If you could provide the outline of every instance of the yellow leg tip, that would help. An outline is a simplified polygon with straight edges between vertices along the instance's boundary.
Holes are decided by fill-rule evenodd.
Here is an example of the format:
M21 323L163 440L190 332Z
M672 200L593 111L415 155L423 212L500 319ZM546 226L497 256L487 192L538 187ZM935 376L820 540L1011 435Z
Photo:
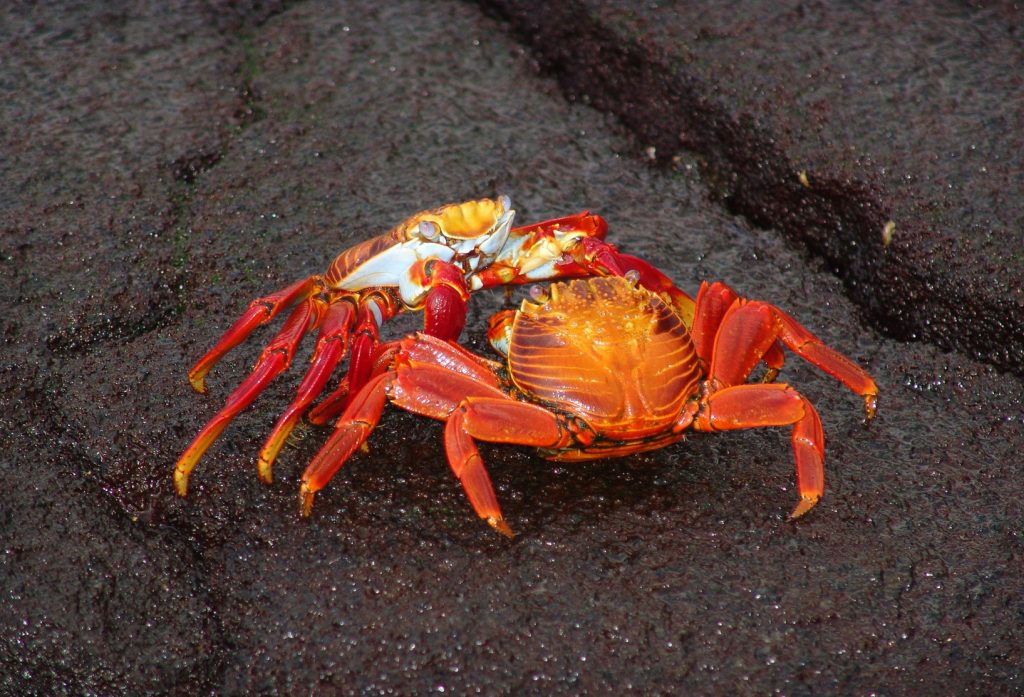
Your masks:
M207 388L205 384L205 373L201 375L190 375L189 378L190 383L194 391L200 394L207 394Z
M311 513L315 492L311 490L306 482L303 482L300 487L299 497L300 507L300 513L302 517L309 517Z
M800 501L789 516L789 520L794 520L803 516L815 506L820 499L820 497L814 496L808 496L806 497L802 497Z
M875 417L877 409L877 394L864 395L865 407L865 421L869 422Z
M176 491L179 496L185 497L187 494L189 474L184 471L177 468L174 473L174 482Z
M261 455L258 460L258 477L262 483L269 485L273 483L273 475L272 470L273 464L273 460L269 460Z
M514 539L515 534L510 527L504 520L503 518L493 516L486 518L488 524L495 530L509 539Z

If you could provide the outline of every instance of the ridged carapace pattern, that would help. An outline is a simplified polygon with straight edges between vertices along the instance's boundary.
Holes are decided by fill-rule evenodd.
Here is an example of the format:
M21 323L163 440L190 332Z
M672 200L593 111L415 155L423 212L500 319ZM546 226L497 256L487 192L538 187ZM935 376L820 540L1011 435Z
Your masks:
M549 300L540 303L524 302L512 328L509 356L510 375L517 387L542 402L570 411L587 421L597 432L610 439L641 438L664 430L679 413L685 399L696 391L701 374L694 347L684 324L661 298L623 278L593 278L551 285Z

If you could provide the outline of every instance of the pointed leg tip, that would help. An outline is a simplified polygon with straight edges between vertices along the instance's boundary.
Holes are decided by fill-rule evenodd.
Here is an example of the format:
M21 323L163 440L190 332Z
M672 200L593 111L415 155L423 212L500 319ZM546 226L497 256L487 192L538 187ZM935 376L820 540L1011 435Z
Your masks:
M273 464L273 460L268 459L261 455L258 460L258 477L261 482L268 485L273 484L273 475L272 470Z
M300 487L299 497L300 509L300 515L306 518L310 517L315 494L315 491L312 491L306 482L303 482Z
M793 521L803 516L813 508L819 501L820 497L802 497L800 501L790 514L788 520Z
M207 388L205 384L205 374L200 374L198 375L189 375L189 379L192 389L199 394L207 394Z
M515 534L507 523L500 517L493 517L493 516L486 519L488 524L495 530L504 536L510 539L514 539Z
M875 418L877 410L877 394L870 394L864 396L865 406L865 425Z
M188 485L188 474L181 470L176 469L174 473L174 483L176 492L179 496L184 497L187 495Z

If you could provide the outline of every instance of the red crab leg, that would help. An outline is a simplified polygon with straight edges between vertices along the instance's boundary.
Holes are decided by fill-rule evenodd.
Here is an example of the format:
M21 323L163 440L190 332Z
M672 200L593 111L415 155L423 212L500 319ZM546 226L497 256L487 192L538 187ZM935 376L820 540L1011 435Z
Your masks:
M543 447L556 447L564 443L566 439L555 415L539 406L513 400L504 395L500 398L486 397L468 397L451 413L445 428L445 446L450 465L462 484L466 494L478 516L501 534L512 537L514 533L504 520L491 482L474 439L490 442L510 443Z
M402 363L415 368L426 366L440 367L474 379L476 381L498 388L500 382L494 371L501 368L502 364L479 356L459 345L422 333L418 333L412 337L408 337L399 342L402 353Z
M690 334L697 354L705 366L710 366L715 339L724 316L728 310L739 297L737 293L724 283L717 282L713 284L703 281L697 295L695 316Z
M376 349L379 345L379 326L395 313L389 312L378 320L368 303L374 303L373 299L361 304L359 318L354 333L354 338L349 361L349 368L347 374L350 394L356 393L367 383L373 367L373 357ZM373 307L380 308L379 304L375 303Z
M497 388L499 384L498 378L492 373L493 367L500 365L478 356L461 347L423 333L418 333L399 341L382 344L376 349L371 378L380 375L397 363L399 368L438 370L442 367L486 385ZM402 371L403 379L400 383L399 404L419 414L443 420L471 385L467 384L456 390L456 397L437 403L448 407L415 404L411 399L407 401L402 397L402 387L415 383L419 372L408 374L414 377L408 377ZM325 401L319 405L310 413L308 420L317 425L324 424L344 409L336 401L330 404ZM446 373L435 380L439 386L454 381ZM436 395L439 390L435 389L429 393ZM399 351L403 352L400 358L395 357Z
M762 382L768 383L774 382L779 373L784 366L785 356L781 343L775 340L767 350L762 358L768 368L762 377Z
M343 411L349 402L367 382L373 370L375 353L379 344L378 315L382 323L398 312L388 297L375 293L369 297L361 299L355 321L347 374L330 394L307 414L307 420L314 425L323 425Z
M203 428L178 460L174 475L176 490L182 496L186 495L189 475L202 455L232 420L253 401L269 382L289 365L296 346L303 336L320 321L325 304L316 298L308 298L296 308L285 322L282 329L264 349L253 371L227 399L224 407Z
M698 356L705 367L710 366L714 342L724 315L736 300L740 299L737 293L725 283L717 282L710 284L705 281L701 284L697 297L695 314L691 330L691 336ZM768 366L768 370L763 378L763 382L772 382L783 367L785 358L780 341L775 341L765 352L763 359Z
M193 366L189 373L189 380L195 390L200 393L206 393L204 378L213 366L226 354L250 335L255 328L270 321L281 311L321 289L322 283L320 276L311 276L275 293L253 300L246 311L222 336L216 345Z
M826 345L787 313L777 307L771 306L779 318L782 329L780 338L786 346L806 360L838 380L864 399L866 419L871 420L876 413L878 389L870 375L850 359Z
M793 425L791 438L795 459L798 489L801 499L790 515L791 520L802 516L816 504L824 492L824 436L819 416L810 402L789 386L782 384L753 384L728 387L709 395L703 402L694 422L694 428L699 431L716 431L763 427Z
M426 260L421 267L410 272L421 276L418 281L421 286L428 288L424 302L424 332L440 339L455 340L461 333L465 323L469 293L462 271L456 266L435 260ZM359 390L368 380L380 358L377 349L379 342L379 326L371 311L362 311L356 330L347 375L330 395L309 413L307 418L312 424L322 425L336 416L344 409L350 396ZM382 316L381 322L385 321L398 311L388 309Z
M258 465L259 478L266 483L272 483L272 465L288 436L309 405L323 390L331 374L346 352L349 333L354 320L353 303L345 299L339 299L329 306L321 326L310 366L292 402L279 418L269 435L259 456Z
M347 406L350 393L348 376L343 376L337 386L329 395L306 414L306 419L310 424L321 426L338 416Z
M324 487L356 449L364 443L378 423L389 391L391 399L395 404L411 412L439 420L446 420L464 396L471 395L504 397L503 393L496 387L483 383L470 376L428 364L417 367L404 367L395 372L382 373L371 379L354 397L339 420L335 431L307 468L303 475L300 496L303 515L309 515L315 493Z
M303 474L300 489L300 509L303 516L309 516L315 493L324 487L356 449L367 439L379 422L387 398L386 389L390 374L382 374L371 380L353 398L332 435L310 463Z
M413 367L399 367L391 386L391 399L396 405L413 413L439 420L446 420L454 409L467 397L486 397L502 399L506 396L495 384L490 384L471 376L436 365L425 364Z
M378 422L387 396L397 405L411 412L439 420L446 420L462 399L473 396L505 398L498 386L497 378L487 370L486 365L462 348L423 334L402 340L395 362L398 369L376 375L355 395L339 421L335 431L304 472L300 494L303 515L309 515L315 493L325 486L357 448L364 443ZM382 354L392 350L392 345L385 345Z
M346 408L350 391L348 377L344 376L341 380L336 390L307 414L307 421L314 425L323 425L335 418ZM372 363L371 378L378 376L390 369L400 342L393 341L378 345L375 351Z
M870 375L848 358L827 346L787 314L773 305L758 301L735 301L722 318L715 340L709 376L719 384L726 386L745 382L751 371L777 340L809 362L840 381L864 400L866 417L869 421L875 414L878 389Z

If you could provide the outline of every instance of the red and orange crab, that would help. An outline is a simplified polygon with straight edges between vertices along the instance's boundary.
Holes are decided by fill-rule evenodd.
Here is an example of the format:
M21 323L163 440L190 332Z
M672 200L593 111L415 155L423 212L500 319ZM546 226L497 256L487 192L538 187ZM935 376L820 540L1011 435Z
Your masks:
M665 294L681 316L692 317L693 301L654 267L640 259L620 252L603 240L608 226L601 217L587 212L515 228L511 225L515 214L508 196L446 205L414 215L386 233L362 242L339 255L322 275L311 276L250 303L247 310L188 374L194 390L205 393L205 376L224 355L281 312L296 304L280 331L263 350L252 373L229 395L223 408L204 427L177 461L174 478L178 494L186 495L189 478L199 459L230 422L257 397L272 379L287 368L302 337L319 330L311 364L293 400L275 424L260 453L257 468L261 481L271 482L273 462L294 426L324 389L332 373L351 348L347 374L335 391L307 414L308 421L322 425L342 411L352 395L365 385L373 367L380 325L401 312L423 310L425 334L444 340L456 340L464 327L468 297L472 291L496 286L597 275L636 274L644 286Z
M866 371L824 344L782 310L770 304L741 298L724 283L701 284L692 325L688 326L664 297L639 285L631 278L599 277L554 284L547 293L539 290L516 311L506 310L492 317L487 337L506 360L502 363L482 358L453 343L421 333L382 348L378 373L354 396L334 432L303 474L300 495L303 514L309 514L314 496L373 431L387 401L409 411L445 422L444 439L448 460L477 514L499 532L511 537L475 441L532 445L547 459L567 461L611 457L664 447L683 438L686 430L715 431L771 426L790 426L800 499L790 518L802 516L818 502L824 491L824 440L820 418L811 403L791 387L773 381L784 361L778 341L862 396L868 420L875 414L877 387ZM747 384L751 371L763 360L768 366L765 383Z
M696 302L645 261L621 253L603 240L607 227L601 217L585 213L512 229L513 212L506 196L451 205L417 214L387 233L340 254L324 276L313 276L255 302L189 374L194 388L204 392L203 378L217 360L288 305L299 303L279 333L264 350L254 370L184 452L175 469L176 490L184 496L190 471L213 440L289 362L300 338L319 326L312 364L293 401L274 428L259 458L259 477L269 483L273 460L291 429L323 389L354 335L348 373L340 386L307 416L320 424L343 411L334 432L303 475L300 496L303 514L309 514L314 496L372 432L388 400L409 411L446 422L444 434L448 459L478 515L500 532L510 535L474 440L532 445L551 460L578 460L617 456L666 446L683 438L686 430L711 431L790 425L800 499L790 517L800 517L814 506L824 491L824 442L820 419L810 402L787 385L773 382L783 365L785 346L862 396L868 420L876 413L877 386L865 370L824 344L782 310L770 304L741 298L724 283L702 284ZM506 360L500 363L475 355L454 343L463 326L470 291L508 283L590 277L534 290L518 311L504 311L493 317L487 337ZM380 324L401 311L424 310L424 332L382 346L377 338ZM761 384L747 384L751 372L762 361L768 366Z

